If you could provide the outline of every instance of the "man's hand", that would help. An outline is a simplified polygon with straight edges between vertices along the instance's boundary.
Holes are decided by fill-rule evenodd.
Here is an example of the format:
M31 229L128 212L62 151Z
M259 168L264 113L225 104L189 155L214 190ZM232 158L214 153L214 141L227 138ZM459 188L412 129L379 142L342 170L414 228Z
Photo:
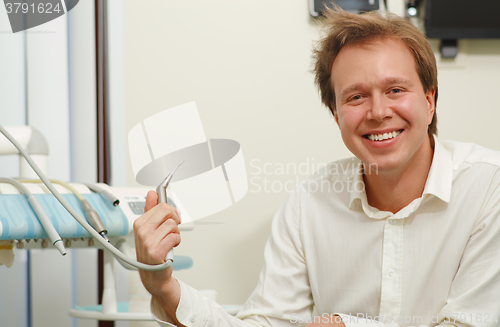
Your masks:
M181 241L178 225L180 222L180 217L176 208L165 203L157 204L157 194L153 191L149 191L146 198L145 213L134 222L135 245L138 261L147 264L160 264L165 262L165 258L170 249L178 245ZM177 281L172 276L172 266L171 268L162 271L150 272L152 271L139 270L142 282L147 290L154 296L164 299L167 294L178 287Z
M324 315L316 317L319 322L317 323L313 322L306 325L305 327L345 327L345 325L342 321L341 317L336 315L331 315L330 317Z

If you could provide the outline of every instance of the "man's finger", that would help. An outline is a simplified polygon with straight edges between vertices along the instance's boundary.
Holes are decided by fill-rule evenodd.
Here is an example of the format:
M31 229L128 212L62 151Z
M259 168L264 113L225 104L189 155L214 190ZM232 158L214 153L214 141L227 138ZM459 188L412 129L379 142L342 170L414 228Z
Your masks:
M168 219L172 219L178 224L180 223L180 219L178 215L178 212L175 207L171 206L166 203L160 203L157 205L146 214L142 216L147 218L144 223L150 224L158 226Z
M168 219L155 229L153 230L147 231L148 235L146 242L149 244L156 246L159 243L166 237L171 233L175 233L179 234L179 230L177 225L175 221L171 219ZM142 231L139 233L143 233Z
M137 233L141 230L141 233L145 233L146 235L157 228L165 221L171 218L175 223L179 224L180 218L178 215L178 211L173 207L165 203L160 203L152 208L141 216L136 219L133 224L134 232Z
M147 195L146 200L144 211L145 212L149 211L152 208L158 204L158 199L156 191L150 190Z

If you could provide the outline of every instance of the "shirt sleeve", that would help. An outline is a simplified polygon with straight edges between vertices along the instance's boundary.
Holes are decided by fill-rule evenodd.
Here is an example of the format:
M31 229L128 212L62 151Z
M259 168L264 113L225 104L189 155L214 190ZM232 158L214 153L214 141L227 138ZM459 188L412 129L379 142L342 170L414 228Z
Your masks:
M458 270L452 284L447 303L439 313L439 319L446 324L461 326L487 327L500 326L500 304L499 300L500 288L500 175L498 171L490 186L493 190L489 199L484 200L483 209L478 218L463 253Z
M256 288L242 308L238 315L239 318L256 323L259 326L270 326L277 327L306 325L299 318L312 316L313 302L301 233L300 187L290 194L287 200L280 208L273 219L270 237L266 245L264 254L265 262L260 274L259 281Z
M179 280L181 291L181 298L176 313L178 321L183 325L189 327L227 326L244 327L255 327L255 325L245 322L227 313L219 304L204 296L197 290ZM173 321L153 298L151 304L151 310L154 319L158 322L160 326L167 327L174 326Z
M299 230L298 202L293 192L276 214L273 220L271 235L266 245L265 252L265 264L260 274L258 285L236 317L230 315L219 305L188 285L179 281L181 288L181 297L176 313L178 321L188 327L207 327L211 326L224 327L299 327L305 325L297 321L297 317L311 317L313 303ZM171 326L171 321L162 308L153 300L151 304L152 313L161 326Z

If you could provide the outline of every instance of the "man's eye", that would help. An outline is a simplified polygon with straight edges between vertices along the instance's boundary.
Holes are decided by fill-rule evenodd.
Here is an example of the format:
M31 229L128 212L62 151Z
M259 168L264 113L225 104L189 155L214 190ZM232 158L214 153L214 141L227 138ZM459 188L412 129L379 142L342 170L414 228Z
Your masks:
M402 89L396 88L395 89L391 89L391 93L398 94L396 93L401 93L402 91Z
M363 97L360 95L356 95L352 96L349 100L349 101L353 101L361 99Z

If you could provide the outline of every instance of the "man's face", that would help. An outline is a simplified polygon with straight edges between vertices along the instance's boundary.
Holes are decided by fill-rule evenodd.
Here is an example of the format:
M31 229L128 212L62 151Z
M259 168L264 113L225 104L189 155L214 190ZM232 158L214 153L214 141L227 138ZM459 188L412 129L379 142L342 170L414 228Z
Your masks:
M424 91L416 69L414 58L408 48L399 40L387 38L385 39L376 39L367 43L347 46L342 49L333 63L332 72L332 80L336 98L335 118L340 128L343 141L351 152L366 164L375 164L380 172L392 172L403 171L416 164L423 155L432 155L427 130L434 112L434 90Z

